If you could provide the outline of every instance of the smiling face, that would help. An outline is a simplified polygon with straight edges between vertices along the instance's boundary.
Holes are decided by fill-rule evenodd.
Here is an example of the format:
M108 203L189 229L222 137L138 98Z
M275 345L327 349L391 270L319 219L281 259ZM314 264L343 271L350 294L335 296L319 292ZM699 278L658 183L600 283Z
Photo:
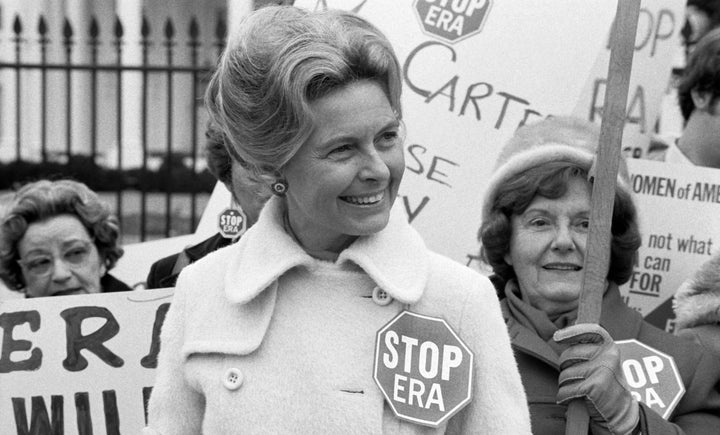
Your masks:
M315 125L312 135L287 164L282 172L288 183L287 201L289 224L300 242L307 250L340 252L358 236L376 233L386 227L404 170L404 157L399 123L381 86L374 81L361 80L337 89L310 103Z
M18 250L21 260L21 267L26 286L25 290L28 297L37 297L92 293L101 292L100 279L107 270L85 226L76 217L69 215L60 215L48 219L30 224L22 238L18 243Z
M554 200L537 195L524 212L511 218L512 234L509 253L505 257L505 261L512 266L515 272L523 299L552 317L572 310L577 307L579 295L582 287L583 269L590 211L590 184L582 178L573 177L568 181L567 192L561 197Z

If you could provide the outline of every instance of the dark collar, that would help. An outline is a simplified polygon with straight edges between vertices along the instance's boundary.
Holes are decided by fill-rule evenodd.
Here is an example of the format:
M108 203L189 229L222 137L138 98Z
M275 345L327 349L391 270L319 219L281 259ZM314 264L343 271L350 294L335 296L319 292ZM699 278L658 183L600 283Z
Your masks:
M186 248L180 253L174 255L172 263L168 267L168 274L158 281L158 288L175 287L177 279L179 275L179 271L175 272L176 267L176 263L183 261L181 268L198 260L208 254L216 250L229 245L233 243L233 239L224 238L219 232L209 238L195 245Z
M226 246L230 245L233 241L233 239L225 238L219 233L216 234L195 245L189 247L184 250L191 263L196 261L209 253Z
M101 278L100 282L103 293L126 291L128 291L132 289L126 284L108 273L107 273Z

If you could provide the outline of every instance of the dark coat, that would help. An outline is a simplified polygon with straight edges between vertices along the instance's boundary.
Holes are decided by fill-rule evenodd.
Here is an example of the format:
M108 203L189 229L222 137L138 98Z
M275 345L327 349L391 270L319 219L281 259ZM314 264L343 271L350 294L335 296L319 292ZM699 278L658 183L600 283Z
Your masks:
M232 243L233 239L224 238L221 234L217 233L211 237L193 246L186 248L180 253L174 254L159 260L152 264L151 268L146 281L146 285L148 289L174 287L181 269L185 266L194 262L208 254L218 249L226 246Z
M133 290L129 286L108 273L107 273L101 278L100 282L103 293L118 292L124 291L128 291Z
M645 322L640 314L626 305L622 300L617 286L612 284L604 296L600 323L615 340L635 339L674 357L687 391L671 415L669 422L653 411L641 404L641 422L643 434L703 434L720 433L720 360L689 340L684 340L663 331ZM559 355L534 332L519 323L512 316L505 299L501 304L527 396L531 415L533 433L537 435L565 433L565 420L566 406L555 404L558 389Z

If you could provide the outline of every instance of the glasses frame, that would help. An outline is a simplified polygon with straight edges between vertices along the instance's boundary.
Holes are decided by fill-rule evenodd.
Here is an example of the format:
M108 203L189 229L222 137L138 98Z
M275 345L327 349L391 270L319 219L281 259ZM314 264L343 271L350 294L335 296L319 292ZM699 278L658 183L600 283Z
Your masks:
M47 271L39 273L37 272L33 272L31 266L29 265L30 261L26 259L20 258L16 261L23 271L35 277L42 278L50 275L54 271L57 257L53 255L48 255L51 261ZM77 269L86 261L90 254L93 246L95 246L94 238L90 240L77 240L81 242L86 251L83 255L81 260L76 263L60 258L70 269ZM63 256L67 252L78 247L74 246L63 252Z

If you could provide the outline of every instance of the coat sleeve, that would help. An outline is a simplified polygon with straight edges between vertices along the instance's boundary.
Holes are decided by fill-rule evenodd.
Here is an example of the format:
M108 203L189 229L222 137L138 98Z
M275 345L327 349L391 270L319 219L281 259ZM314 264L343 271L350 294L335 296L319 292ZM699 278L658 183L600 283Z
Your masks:
M473 274L471 288L467 293L458 333L473 352L475 357L473 399L469 404L449 421L447 433L479 433L508 434L531 434L529 411L525 393L517 365L512 352L510 339L501 312L500 306L493 287L488 279L478 274Z
M204 397L191 385L186 376L185 358L182 352L182 347L184 340L186 299L189 288L188 273L182 273L178 282L172 302L161 331L161 347L158 358L155 383L151 395L148 412L148 426L142 434L147 435L154 434L169 435L196 434L201 433L204 405Z

